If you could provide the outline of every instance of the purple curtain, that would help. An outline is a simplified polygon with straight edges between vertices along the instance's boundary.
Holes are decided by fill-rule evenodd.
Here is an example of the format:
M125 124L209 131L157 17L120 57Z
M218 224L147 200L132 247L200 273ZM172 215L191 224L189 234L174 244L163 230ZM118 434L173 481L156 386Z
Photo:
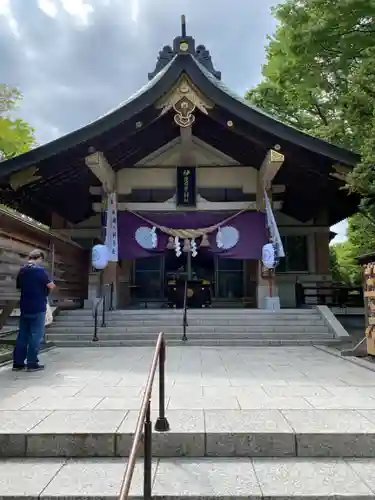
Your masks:
M209 235L210 246L209 250L226 258L241 259L261 259L262 246L268 242L267 237L265 214L260 212L254 212L246 211L237 216L224 225L232 226L239 231L239 240L233 248L226 250L218 248L216 242L216 231ZM139 227L153 227L135 214L126 211L118 213L119 259L131 259L148 257L165 251L169 236L157 230L158 244L156 249L146 249L141 247L136 240L135 233ZM145 218L157 224L176 229L194 229L212 226L230 217L235 212L180 212L166 213L138 212ZM199 238L197 244L199 253Z

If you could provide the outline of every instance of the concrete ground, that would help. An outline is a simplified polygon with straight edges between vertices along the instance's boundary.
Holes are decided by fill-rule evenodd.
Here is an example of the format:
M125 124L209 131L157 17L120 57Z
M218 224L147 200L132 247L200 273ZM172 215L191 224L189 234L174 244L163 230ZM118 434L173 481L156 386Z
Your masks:
M334 495L352 498L375 498L375 373L312 347L224 348L203 348L183 346L167 349L167 415L172 430L167 434L154 434L154 495L165 497L246 496L276 498L302 497L326 498ZM130 448L153 351L149 348L84 348L78 349L56 349L42 355L47 370L37 373L12 373L10 365L0 369L0 455L13 458L0 460L0 497L46 497L115 498L118 493L125 464ZM140 463L136 470L132 495L141 495L142 468Z

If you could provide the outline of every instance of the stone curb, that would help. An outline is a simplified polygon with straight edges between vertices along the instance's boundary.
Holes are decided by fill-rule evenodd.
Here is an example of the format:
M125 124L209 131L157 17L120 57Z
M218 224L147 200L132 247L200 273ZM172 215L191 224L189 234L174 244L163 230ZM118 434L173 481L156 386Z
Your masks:
M361 367L373 372L375 372L375 363L372 363L366 360L366 359L349 356L342 356L341 353L331 348L323 346L314 345L313 347L326 353L339 358L342 360Z
M234 457L348 457L375 458L375 433L363 432L336 433L332 432L311 433L279 432L227 432L209 433L204 432L175 432L161 433L153 432L153 456L158 458L175 457L221 457L225 458ZM68 458L81 457L128 457L134 437L134 433L106 433L17 433L0 434L0 458L17 457L35 457L39 458L62 457ZM143 456L142 444L139 451L139 456Z

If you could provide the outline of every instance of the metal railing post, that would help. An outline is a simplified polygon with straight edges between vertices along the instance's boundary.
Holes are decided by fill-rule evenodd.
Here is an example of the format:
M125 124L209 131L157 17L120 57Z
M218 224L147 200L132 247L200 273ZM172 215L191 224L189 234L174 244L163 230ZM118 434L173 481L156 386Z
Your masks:
M155 426L155 430L159 432L164 432L169 431L170 427L167 419L165 415L165 370L166 352L166 348L165 339L163 338L161 342L160 352L159 357L159 415L156 421Z
M104 327L106 327L105 317L106 311L106 292L104 287L103 291L102 304L102 322L101 326Z
M114 291L114 283L112 282L110 286L110 294L109 309L111 312L114 308L113 307Z
M94 312L94 333L92 341L95 342L99 341L98 340L97 329L98 331L98 308L96 305Z
M146 413L144 424L144 492L143 492L145 500L150 500L152 496L152 434L151 411L151 400L149 399L147 404L147 408Z
M187 341L186 328L188 324L187 321L187 279L185 279L184 292L184 301L183 320L183 332L182 341Z

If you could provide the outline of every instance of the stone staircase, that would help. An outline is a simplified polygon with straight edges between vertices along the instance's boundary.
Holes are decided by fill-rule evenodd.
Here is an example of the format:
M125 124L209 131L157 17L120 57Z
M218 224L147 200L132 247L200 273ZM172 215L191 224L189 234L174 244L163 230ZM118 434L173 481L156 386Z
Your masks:
M188 322L187 333L189 345L211 346L228 345L234 346L288 345L329 344L339 342L333 332L317 310L310 309L302 310L282 310L276 313L260 310L238 309L190 309L188 313ZM155 338L155 332L164 331L169 345L177 345L181 344L183 315L181 310L165 309L120 310L107 312L105 329L99 326L98 332L99 342L92 344L94 324L91 310L62 311L54 323L47 330L47 340L58 346L144 346L153 345Z

